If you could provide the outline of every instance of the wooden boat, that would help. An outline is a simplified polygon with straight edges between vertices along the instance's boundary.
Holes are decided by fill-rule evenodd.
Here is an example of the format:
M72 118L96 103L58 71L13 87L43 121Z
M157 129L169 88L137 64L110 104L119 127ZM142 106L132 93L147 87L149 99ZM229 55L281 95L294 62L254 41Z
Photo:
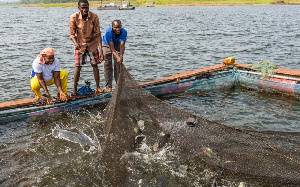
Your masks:
M122 1L122 5L119 10L135 10L135 6L131 5L129 1L128 5L126 1Z
M228 66L228 65L219 64L217 65L201 69L181 73L153 81L143 83L139 84L151 93L156 96L185 92L210 92L222 89L229 89L236 86L240 86L253 89L283 93L298 96L300 95L300 71L288 69L279 68L273 76L269 77L263 77L261 72L254 70L247 64L236 64ZM110 93L88 95L71 97L68 102L63 102L57 101L50 105L43 105L36 103L34 99L29 99L0 103L0 123L12 120L33 116L38 116L46 113L49 114L68 111L76 111L82 109L83 107L95 105L108 102L112 95L111 91Z
M128 5L126 1L121 1L121 7L120 5L116 5L113 3L108 4L110 5L102 5L102 0L100 2L100 6L96 8L98 9L96 10L135 10L135 6L131 5L129 1Z
M108 5L102 5L102 0L101 3L99 7L97 7L97 10L119 10L120 8L120 6L118 5L113 4L115 3L111 3Z
M151 2L148 2L146 3L146 7L154 7L155 1Z

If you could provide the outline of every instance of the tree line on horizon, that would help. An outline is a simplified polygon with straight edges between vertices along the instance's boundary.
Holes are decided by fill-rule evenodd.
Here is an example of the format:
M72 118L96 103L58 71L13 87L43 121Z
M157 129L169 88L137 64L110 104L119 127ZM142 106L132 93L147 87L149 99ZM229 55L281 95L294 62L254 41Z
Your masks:
M42 3L46 4L55 3L65 3L74 2L78 2L78 0L20 0L19 3L24 4L38 4Z
M78 0L20 0L19 3L22 4L44 4L59 3L67 3L74 2L78 2ZM94 1L96 0L92 0ZM111 0L113 1L115 0Z

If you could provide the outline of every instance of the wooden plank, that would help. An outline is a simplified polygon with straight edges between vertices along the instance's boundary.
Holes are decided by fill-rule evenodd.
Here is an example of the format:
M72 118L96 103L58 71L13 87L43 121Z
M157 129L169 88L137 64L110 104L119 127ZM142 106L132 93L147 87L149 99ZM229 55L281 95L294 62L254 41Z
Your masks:
M31 98L33 99L28 99L13 101L8 102L0 103L0 109L9 108L21 106L33 104L36 102L35 99L36 98Z
M36 104L36 102L35 98L31 98L33 99L28 99L12 101L1 103L0 104L0 110L3 109L19 107L23 106L27 106L31 105ZM104 93L99 93L95 94L89 95L84 95L68 96L68 101L70 101L83 98L91 97L99 95ZM55 100L56 98L56 102L54 99L54 103L60 103L59 98L60 97L54 96L53 97ZM38 105L40 106L44 105L42 104Z
M148 82L139 84L139 85L143 87L157 84L162 83L173 81L179 78L180 79L181 79L197 75L202 73L214 71L220 69L225 68L226 66L222 64L221 64L201 69L185 72L180 73L167 77L153 81ZM29 105L35 103L35 99L33 98L34 99L29 99L13 101L8 102L0 103L0 109L10 108ZM84 95L70 96L68 97L69 101L78 99L90 97L95 96L100 94L94 94L92 95ZM54 98L58 100L57 96L56 98L55 96Z
M156 80L139 84L142 87L151 86L153 85L165 83L178 80L178 79L182 79L187 78L198 75L204 73L211 72L224 69L229 66L227 66L222 64L212 66L196 70L179 73L171 76ZM0 103L0 109L10 108L29 105L36 103L34 98L31 99L28 99L13 101L8 102ZM291 76L295 76L300 77L300 71L298 70L279 68L276 72L276 74L281 74ZM73 100L95 96L100 94L95 94L91 95L85 95L69 96L68 98L69 100ZM234 66L239 68L252 69L249 65L250 64L235 63ZM55 97L54 98L58 100L58 99L59 98Z
M176 81L178 79L182 79L190 77L201 74L202 73L210 72L218 70L224 69L228 66L222 65L224 64L220 64L218 65L212 66L196 70L179 73L171 76L160 79L153 81L142 83L139 85L143 87L147 86L151 86L152 85L164 83L172 81Z

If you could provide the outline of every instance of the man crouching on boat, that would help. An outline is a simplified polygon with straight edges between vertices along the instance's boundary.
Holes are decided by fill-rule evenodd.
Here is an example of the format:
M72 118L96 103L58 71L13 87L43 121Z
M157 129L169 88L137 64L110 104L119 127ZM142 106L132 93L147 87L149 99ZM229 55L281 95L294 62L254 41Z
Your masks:
M30 82L32 91L33 91L36 96L37 101L41 100L41 95L40 88L44 88L43 89L48 98L47 99L47 104L51 104L52 102L52 98L47 88L47 86L49 86L55 84L58 89L58 95L61 101L67 101L67 83L68 75L67 71L63 70L60 70L60 64L59 60L54 57L54 50L51 48L44 48L40 53L34 61L33 60L32 67L31 78Z

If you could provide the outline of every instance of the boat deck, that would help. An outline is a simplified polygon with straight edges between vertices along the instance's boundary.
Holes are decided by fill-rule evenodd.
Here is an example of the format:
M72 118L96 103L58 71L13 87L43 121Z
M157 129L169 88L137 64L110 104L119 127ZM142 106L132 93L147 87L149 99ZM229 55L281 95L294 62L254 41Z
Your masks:
M251 74L256 74L256 77L260 78L260 72L253 70L253 73L251 67L247 64L237 63L233 66L229 66L221 64L200 69L196 70L179 73L171 76L156 80L139 84L142 87L146 88L151 88L154 93L159 93L162 91L154 92L153 90L157 91L157 89L162 89L166 90L166 86L175 93L175 92L182 91L183 87L189 89L187 85L185 86L182 85L184 81L190 79L192 80L205 78L207 74L209 78L212 72L221 72L225 70L229 71L233 71L233 68L238 68L242 73L243 69L245 73L251 72ZM290 93L298 94L300 90L299 86L300 80L300 71L298 70L287 69L283 68L279 68L274 76L284 80L293 80L292 85L294 91ZM41 104L36 102L34 98L30 98L32 99L27 99L0 103L0 111L8 109L34 107L38 108L40 106L44 106ZM85 98L93 100L102 99L102 94L94 94L92 95L74 96L70 96L68 103ZM59 104L60 105L64 103L57 99L53 101L54 105ZM261 81L260 83L255 83L255 86L264 86ZM264 81L265 80L271 81L271 79L266 79L265 77ZM274 82L278 81L276 78L274 78ZM103 94L105 99L107 94ZM289 82L287 81L279 81L280 82ZM167 85L171 83L174 85ZM271 82L267 84L270 86ZM161 93L167 93L166 91ZM153 88L154 87L160 87L158 88ZM297 85L297 88L294 86Z

